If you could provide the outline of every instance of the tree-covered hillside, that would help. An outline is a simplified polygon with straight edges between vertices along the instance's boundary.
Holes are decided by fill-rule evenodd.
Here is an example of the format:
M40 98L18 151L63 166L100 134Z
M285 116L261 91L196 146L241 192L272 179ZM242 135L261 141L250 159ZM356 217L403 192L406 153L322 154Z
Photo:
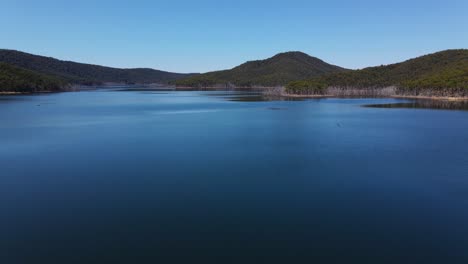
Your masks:
M468 95L468 50L464 49L461 50L449 50L427 55L400 63L385 66L365 68L366 69L329 74L306 80L290 82L286 87L286 92L294 94L324 94L330 87L344 89L373 89L394 86L399 94L407 94L416 95L420 94L447 95Z
M30 54L12 50L0 50L0 61L12 65L37 72L58 77L66 80L71 83L82 84L98 84L106 82L125 83L167 83L174 80L185 77L192 76L191 74L181 74L143 68L137 69L120 69L95 65L64 61L52 58Z
M3 63L0 63L0 92L30 92L53 91L58 91L66 87L66 82L58 78L37 73L29 70L23 69Z
M280 86L292 81L306 78L310 78L327 73L343 71L345 69L332 65L328 64L321 60L300 52L289 52L279 54L271 58L264 60L250 61L234 68L230 70L212 72L195 76L188 78L178 80L174 83L179 86L198 87L208 87L220 85L241 87L264 86Z

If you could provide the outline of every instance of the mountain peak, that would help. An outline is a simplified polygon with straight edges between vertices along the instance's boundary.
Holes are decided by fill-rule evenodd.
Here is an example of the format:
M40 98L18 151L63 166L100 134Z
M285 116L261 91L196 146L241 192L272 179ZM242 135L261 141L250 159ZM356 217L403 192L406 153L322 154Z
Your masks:
M302 52L296 51L280 53L268 59L251 61L247 62L229 70L208 73L177 81L176 83L181 86L207 87L208 86L228 84L240 87L263 86L282 86L293 80L304 78L310 78L325 74L344 70L343 68L329 64L319 59Z
M285 51L287 52L282 52L275 55L276 56L311 56L303 52L299 51Z
M272 57L313 57L303 52L299 51L286 51L288 52L283 52L279 53Z

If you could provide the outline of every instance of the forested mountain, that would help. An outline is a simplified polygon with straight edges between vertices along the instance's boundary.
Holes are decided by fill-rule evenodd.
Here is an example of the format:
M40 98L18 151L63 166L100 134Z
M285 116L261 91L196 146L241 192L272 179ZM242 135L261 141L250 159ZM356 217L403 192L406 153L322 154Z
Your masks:
M122 83L167 83L183 77L192 76L189 74L181 74L143 68L135 69L121 69L101 66L60 60L48 57L40 56L12 50L0 49L0 61L12 65L25 69L52 76L59 78L74 84L98 84L107 82Z
M226 86L249 87L256 86L280 86L292 81L301 79L310 78L327 73L343 71L345 69L332 65L328 64L321 60L310 56L301 52L288 52L278 54L271 58L264 60L260 60L247 62L230 70L219 71L207 73L175 81L175 84L179 86L197 87Z
M289 93L298 94L325 94L329 88L350 89L371 89L389 87L393 86L397 89L397 93L402 94L410 94L415 95L423 93L437 95L468 95L468 49L460 49L458 50L448 50L412 59L404 62L385 66L367 68L360 70L340 72L321 76L302 81L295 81L288 84L285 90Z
M286 86L286 92L293 94L333 94L332 90L350 94L345 91L360 90L372 90L376 91L382 88L392 87L394 93L404 95L412 95L427 94L441 96L468 96L468 50L463 48L458 50L449 50L427 55L399 63L383 66L366 68L361 70L347 70L330 64L301 52L292 52L282 53L268 59L248 62L229 70L213 72L197 75L178 74L149 69L120 69L66 61L9 50L0 50L0 91L31 92L60 90L75 84L99 84L107 82L118 83L172 83L177 85L200 88L209 87L223 87Z
M23 69L0 62L0 92L30 92L53 91L57 91L62 89L66 87L67 83L60 79L52 76L48 76L44 74L37 73L32 71Z

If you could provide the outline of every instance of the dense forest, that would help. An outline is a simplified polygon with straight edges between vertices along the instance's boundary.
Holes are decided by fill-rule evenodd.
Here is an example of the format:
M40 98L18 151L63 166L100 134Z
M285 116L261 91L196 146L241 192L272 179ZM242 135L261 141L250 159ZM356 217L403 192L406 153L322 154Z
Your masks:
M88 85L99 84L108 82L115 83L126 83L130 84L137 83L141 84L148 83L160 83L164 84L177 79L191 76L191 74L181 74L161 71L157 70L141 68L137 69L121 69L88 64L79 63L67 61L62 61L57 59L41 56L26 53L12 50L0 50L0 61L11 65L37 72L43 74L54 76L67 81L73 84L81 84Z
M300 52L292 52L282 53L265 60L251 61L229 70L220 71L203 74L181 74L165 72L151 69L119 69L87 64L71 62L9 50L0 50L0 91L15 92L57 91L75 84L86 85L94 85L108 82L113 83L139 84L152 83L170 83L178 86L199 88L214 87L224 88L237 87L269 87L286 86L286 92L290 94L315 95L366 95L371 96L410 95L445 96L468 96L468 49L444 51L420 57L403 62L384 66L366 68L361 70L349 70L328 64L323 61Z
M29 70L23 69L0 62L0 92L30 92L53 91L58 91L63 89L67 87L67 82L55 77L37 73Z
M400 63L384 66L367 68L360 70L352 70L336 73L328 74L306 80L298 81L293 81L286 86L286 92L293 94L332 94L337 91L343 91L357 89L363 89L374 90L387 87L394 87L395 94L406 95L461 96L468 96L468 50L465 49L461 50L448 50L428 55L413 59Z
M343 71L345 69L332 65L328 64L321 60L300 52L288 52L275 55L274 57L264 60L250 61L234 68L230 70L212 72L178 80L174 82L177 86L195 87L199 88L219 86L224 87L231 87L229 86L242 87L267 86L267 87L282 86L292 81L301 79L310 78L327 73Z

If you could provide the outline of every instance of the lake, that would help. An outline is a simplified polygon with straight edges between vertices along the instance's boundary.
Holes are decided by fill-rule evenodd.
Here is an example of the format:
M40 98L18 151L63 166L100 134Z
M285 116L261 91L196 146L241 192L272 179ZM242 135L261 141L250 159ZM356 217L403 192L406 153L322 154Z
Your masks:
M185 92L122 89L50 94L0 97L0 263L10 264L25 263L314 263L468 263L468 111L404 107L416 105L407 100L393 99L322 99L293 101L263 100L254 92L201 91ZM390 107L363 107L367 105L385 105Z

